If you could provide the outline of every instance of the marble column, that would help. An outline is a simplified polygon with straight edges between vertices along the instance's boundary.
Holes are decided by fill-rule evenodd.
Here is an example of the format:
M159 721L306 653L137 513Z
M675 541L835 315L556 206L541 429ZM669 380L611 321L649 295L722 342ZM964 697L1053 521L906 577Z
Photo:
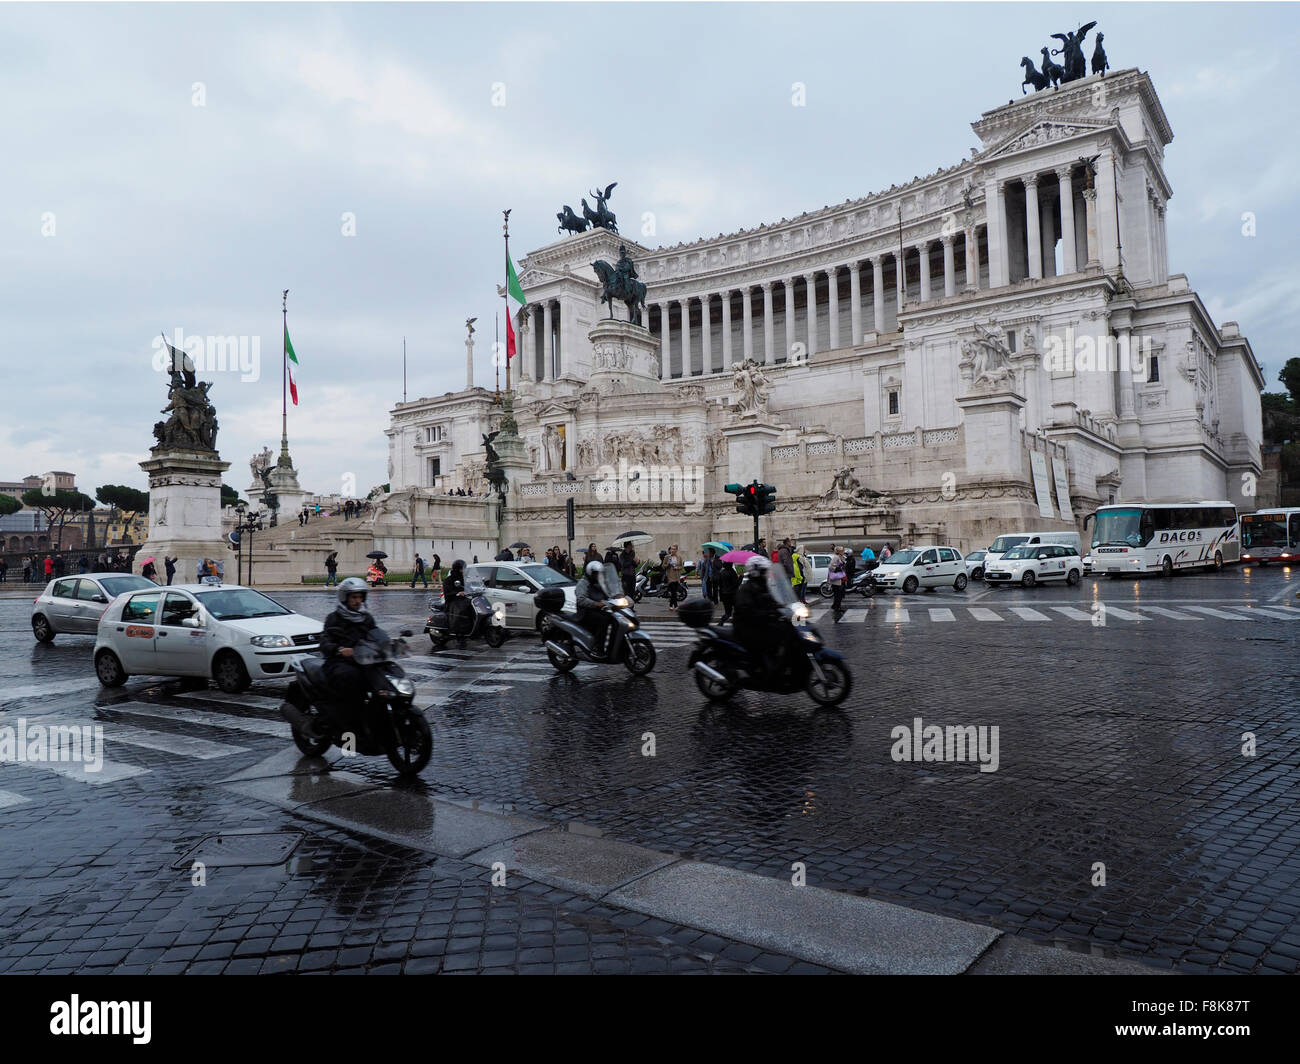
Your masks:
M965 290L969 292L977 290L979 285L979 259L977 229L973 226L965 230L965 271L966 279Z
M733 364L732 345L731 312L731 290L726 290L721 293L722 352L723 370L727 371L731 369Z
M1113 150L1106 147L1096 161L1096 179L1095 183L1096 201L1096 226L1098 237L1098 254L1102 267L1109 272L1116 271L1120 268L1120 237L1116 214L1118 194L1116 176L1116 167Z
M679 301L681 312L681 357L680 362L681 370L678 376L683 378L691 375L691 368L690 307L690 298L684 298Z
M709 374L713 372L711 344L711 297L708 293L700 297L701 317L701 334L702 352L701 361L703 374Z
M1036 174L1024 179L1026 203L1025 211L1027 231L1028 271L1030 279L1043 279L1043 252L1040 220L1041 214L1038 199Z
M827 270L828 282L828 321L829 329L828 344L830 350L836 350L840 347L838 275L839 266L832 266Z
M996 288L1009 283L1009 261L1007 236L1006 201L1005 186L1001 180L994 180L986 193L986 201L989 205L987 216L987 225L990 269L989 288Z
M787 361L791 354L795 340L794 287L794 277L783 279L782 283L784 287L785 327L785 347L783 355L778 361Z
M1116 344L1119 398L1119 417L1124 420L1135 420L1135 406L1132 353L1131 346L1132 341L1131 328L1124 327L1116 329ZM1145 378L1146 368L1142 367L1141 374Z
M531 314L526 306L519 314L519 319L516 356L514 360L517 379L521 383L528 380L528 363Z
M742 311L742 357L744 361L752 360L754 356L753 343L752 299L752 287L746 286L742 291L743 300Z
M930 241L922 241L919 246L920 278L920 300L924 302L929 300L931 296L930 253L929 254Z
M895 253L895 271L897 312L902 313L905 307L906 293L906 278L905 249L899 253Z
M1095 189L1085 189L1082 194L1085 201L1086 235L1087 239L1087 255L1086 266L1091 267L1099 266L1099 256L1097 214L1097 193Z
M944 261L944 295L949 298L955 295L955 267L954 246L955 236L947 235L942 238Z
M543 306L543 351L542 380L554 380L554 354L554 321L552 303L549 299Z
M1051 195L1040 198L1040 212L1041 216L1040 233L1042 257L1042 270L1044 278L1056 277L1055 245L1056 241L1055 230L1055 215Z
M772 364L775 358L774 343L774 315L773 282L765 280L762 284L763 298L763 306L764 364Z
M807 356L811 358L817 352L817 317L816 278L815 273L810 273L804 276L806 291Z
M1062 235L1062 270L1065 275L1077 272L1076 244L1073 193L1071 175L1071 167L1067 165L1055 170L1058 180Z
M661 333L661 379L667 379L671 377L671 348L670 325L670 303L666 301L659 304L660 325Z
M851 347L861 343L863 338L861 307L861 291L860 262L855 260L849 264L850 278L851 322Z
M877 333L882 333L884 329L884 314L883 255L878 255L871 259L873 271L873 330Z

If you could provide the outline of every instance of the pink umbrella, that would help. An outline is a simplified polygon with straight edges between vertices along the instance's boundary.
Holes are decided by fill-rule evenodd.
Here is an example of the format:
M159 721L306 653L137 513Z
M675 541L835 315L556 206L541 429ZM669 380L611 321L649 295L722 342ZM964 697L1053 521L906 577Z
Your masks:
M142 564L148 564L155 561L155 556L151 556L143 560Z
M736 549L727 552L721 556L721 561L737 564L742 564L752 558L761 557L761 555L752 551L741 549Z

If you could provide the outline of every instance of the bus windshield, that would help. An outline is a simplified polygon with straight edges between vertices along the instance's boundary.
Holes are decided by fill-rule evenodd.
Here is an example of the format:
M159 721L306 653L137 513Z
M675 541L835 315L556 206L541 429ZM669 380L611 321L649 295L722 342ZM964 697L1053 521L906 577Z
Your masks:
M1284 547L1288 545L1287 538L1286 515L1246 514L1241 516L1241 539L1243 548Z
M1130 509L1101 511L1097 514L1093 529L1092 546L1114 545L1135 547L1142 545L1143 541L1140 529L1142 510L1135 508Z

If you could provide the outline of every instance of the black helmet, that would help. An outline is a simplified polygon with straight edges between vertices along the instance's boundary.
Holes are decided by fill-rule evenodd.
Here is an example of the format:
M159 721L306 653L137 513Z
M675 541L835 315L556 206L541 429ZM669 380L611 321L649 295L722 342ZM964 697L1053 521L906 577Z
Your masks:
M463 559L458 559L452 562L451 571L453 573L458 573L464 570L466 564Z

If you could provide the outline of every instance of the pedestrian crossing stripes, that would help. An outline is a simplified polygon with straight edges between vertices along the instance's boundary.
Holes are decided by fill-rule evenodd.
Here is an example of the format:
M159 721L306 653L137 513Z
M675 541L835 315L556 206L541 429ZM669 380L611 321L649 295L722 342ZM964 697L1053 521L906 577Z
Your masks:
M0 791L0 810L1 810L31 801L21 794L5 791Z
M1300 621L1300 609L1283 606L1240 605L1213 607L1178 603L1177 608L1143 605L1122 607L1098 602L1094 609L1060 606L1028 607L1024 606L932 608L912 610L892 604L847 610L837 617L832 610L813 610L810 615L811 623L845 625L873 623L904 624L912 622L912 612L933 623L949 623L969 620L981 623L1016 621L1039 623L1062 619L1098 623L1099 618L1107 623L1114 621L1137 622L1164 619L1178 621L1224 620L1238 622L1283 620Z

